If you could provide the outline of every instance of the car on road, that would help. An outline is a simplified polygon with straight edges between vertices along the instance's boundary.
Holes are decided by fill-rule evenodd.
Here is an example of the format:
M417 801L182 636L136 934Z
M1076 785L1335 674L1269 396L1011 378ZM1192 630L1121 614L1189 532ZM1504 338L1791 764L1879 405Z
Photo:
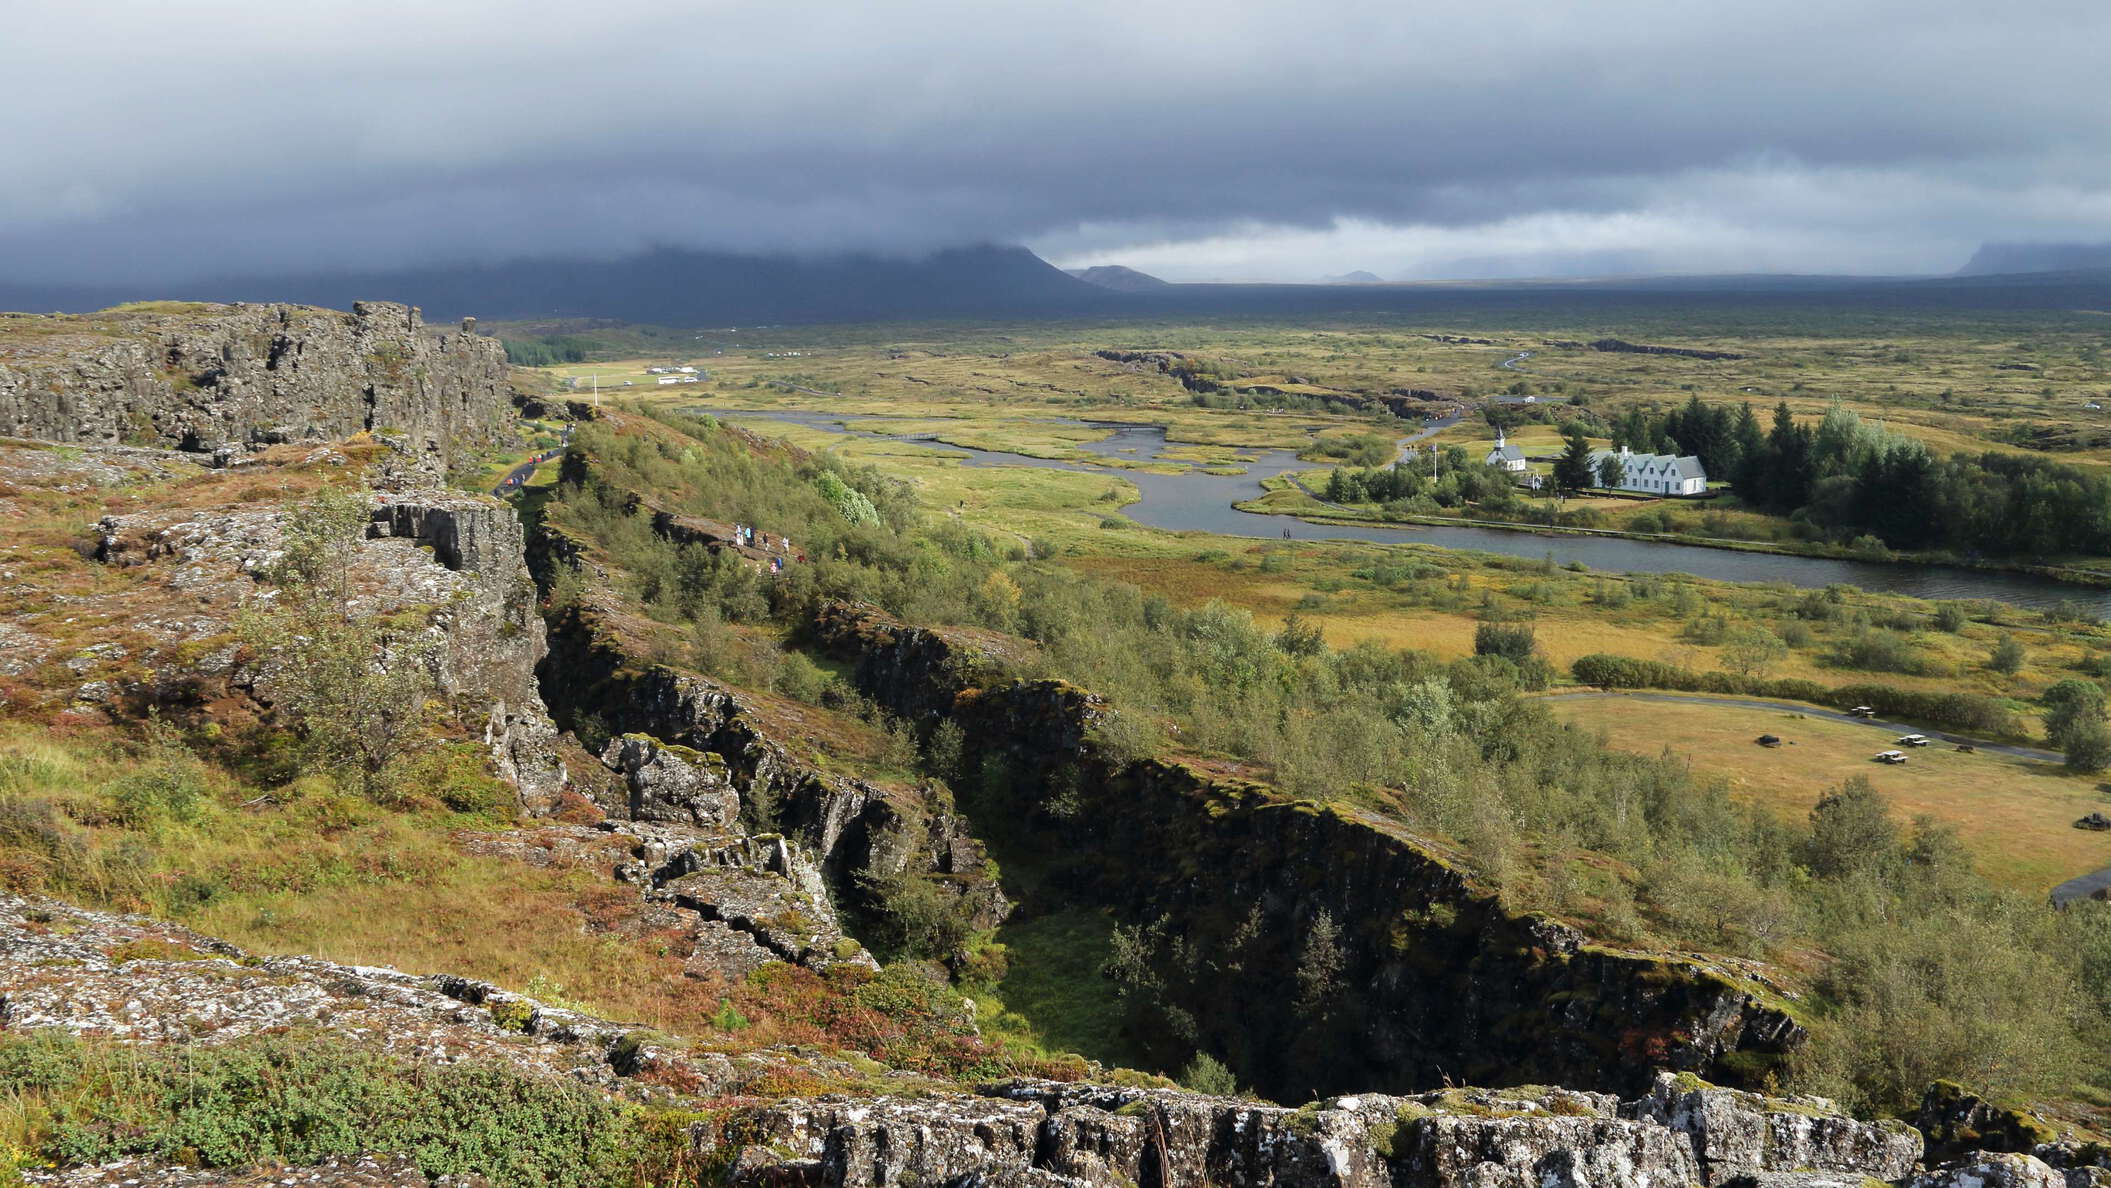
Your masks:
M1900 746L1917 747L1924 747L1930 745L1931 740L1924 734L1907 734L1896 739L1895 743Z
M1908 756L1901 750L1887 750L1876 754L1873 759L1877 762L1893 765L1902 765L1908 762Z
M1865 718L1873 718L1876 713L1875 707L1863 705L1851 708L1846 712L1851 716Z

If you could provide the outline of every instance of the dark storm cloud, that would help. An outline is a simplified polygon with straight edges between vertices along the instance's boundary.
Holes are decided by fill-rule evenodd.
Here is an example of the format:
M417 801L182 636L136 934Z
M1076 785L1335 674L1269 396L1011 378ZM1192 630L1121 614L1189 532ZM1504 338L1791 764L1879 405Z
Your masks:
M1191 3L1183 0L1081 0L1070 4L545 2L166 0L0 0L12 101L0 106L0 269L13 278L115 280L525 255L613 254L657 243L746 250L916 250L968 241L1024 241L1067 261L1125 258L1181 275L1300 275L1360 266L1400 276L1457 269L1560 271L1611 259L1639 267L1927 270L1950 267L1980 238L2111 237L2111 86L2101 65L2111 7L2080 3L1692 0Z

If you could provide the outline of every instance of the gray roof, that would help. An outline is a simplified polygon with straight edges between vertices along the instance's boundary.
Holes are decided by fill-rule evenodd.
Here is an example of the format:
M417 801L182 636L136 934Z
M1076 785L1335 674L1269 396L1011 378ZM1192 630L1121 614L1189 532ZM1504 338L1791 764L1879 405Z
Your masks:
M1491 449L1489 457L1509 461L1520 461L1524 459L1521 449L1514 445L1505 445Z
M1685 477L1706 477L1706 471L1696 455L1679 456L1635 453L1624 460L1646 467L1661 469L1675 468ZM1616 452L1608 449L1593 450L1590 456L1593 466L1605 457L1620 457Z

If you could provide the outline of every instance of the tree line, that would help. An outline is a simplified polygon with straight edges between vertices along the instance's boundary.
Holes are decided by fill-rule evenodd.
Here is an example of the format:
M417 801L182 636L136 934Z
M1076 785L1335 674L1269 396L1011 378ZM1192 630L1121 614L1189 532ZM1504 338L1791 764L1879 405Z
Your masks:
M2099 476L2046 459L1993 452L1936 457L1923 443L1870 423L1836 403L1815 427L1796 423L1784 401L1775 408L1770 429L1763 431L1749 404L1709 405L1695 396L1680 408L1661 413L1632 408L1610 421L1614 443L1639 450L1697 455L1713 478L1728 478L1747 505L1792 517L1840 539L1871 534L1893 549L1940 549L1993 556L2111 553L2111 484Z

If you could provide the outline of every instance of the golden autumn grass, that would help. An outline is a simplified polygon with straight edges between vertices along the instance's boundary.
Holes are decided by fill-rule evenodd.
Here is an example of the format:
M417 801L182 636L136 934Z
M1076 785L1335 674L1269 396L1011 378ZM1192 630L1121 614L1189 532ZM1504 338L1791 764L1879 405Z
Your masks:
M1791 818L1802 818L1825 792L1853 776L1864 776L1888 798L1902 822L1922 813L1958 828L1988 877L2019 891L2041 894L2059 882L2111 864L2111 834L2075 829L2071 822L2091 811L2111 810L2111 797L2095 777L2070 775L2057 765L1989 753L1963 754L1942 743L1912 750L1906 766L1873 763L1872 755L1892 746L1894 736L1878 728L1724 704L1692 704L1627 697L1553 698L1548 704L1559 718L1602 734L1610 746L1654 755L1667 748L1688 760L1695 771L1724 778L1735 793ZM1793 745L1763 749L1754 740L1763 733L1775 734Z

